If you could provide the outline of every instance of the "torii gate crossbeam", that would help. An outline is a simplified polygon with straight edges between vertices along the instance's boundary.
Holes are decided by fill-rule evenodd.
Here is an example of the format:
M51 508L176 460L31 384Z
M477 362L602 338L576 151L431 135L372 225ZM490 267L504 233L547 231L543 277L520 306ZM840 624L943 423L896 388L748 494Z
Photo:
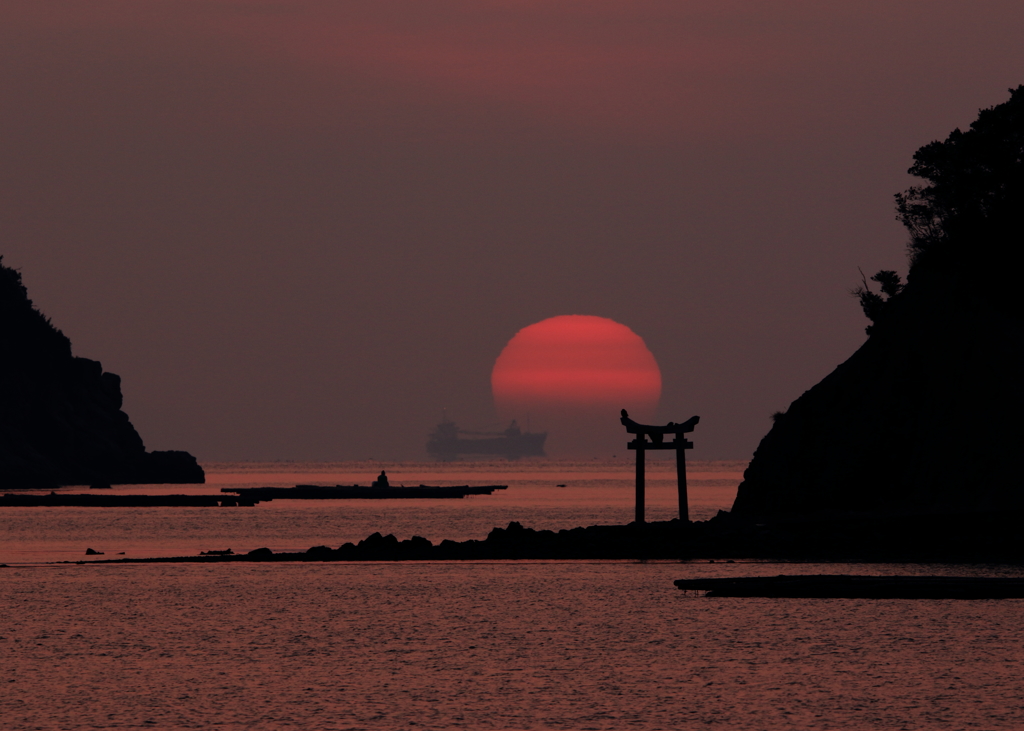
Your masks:
M636 504L635 521L641 524L645 522L645 454L647 450L675 450L676 454L677 478L680 520L689 522L685 454L685 449L693 449L693 443L682 435L691 432L699 421L699 416L695 416L680 425L672 422L664 426L657 426L640 424L629 418L627 411L623 408L620 421L626 427L627 433L636 434L635 439L627 444L627 448L636 451ZM665 434L674 434L674 441L664 442Z

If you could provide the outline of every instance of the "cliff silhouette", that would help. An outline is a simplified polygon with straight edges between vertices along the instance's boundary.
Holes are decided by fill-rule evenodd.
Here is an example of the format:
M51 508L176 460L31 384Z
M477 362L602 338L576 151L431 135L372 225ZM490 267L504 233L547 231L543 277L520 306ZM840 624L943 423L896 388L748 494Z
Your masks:
M1012 89L1009 101L981 112L967 132L957 131L918 150L909 172L924 182L896 196L897 216L909 230L909 271L905 287L896 273L883 270L870 279L882 286L876 293L866 279L854 292L871 322L868 340L851 357L779 415L757 449L741 484L731 513L737 517L827 514L900 515L1003 511L1024 509L1024 480L1018 455L1024 440L1024 301L1015 253L1024 243L1024 88Z
M0 256L0 489L82 484L169 483L202 483L206 477L193 455L181 451L146 452L143 441L123 411L119 375L103 372L100 362L73 356L69 339L33 306L18 272L4 265Z

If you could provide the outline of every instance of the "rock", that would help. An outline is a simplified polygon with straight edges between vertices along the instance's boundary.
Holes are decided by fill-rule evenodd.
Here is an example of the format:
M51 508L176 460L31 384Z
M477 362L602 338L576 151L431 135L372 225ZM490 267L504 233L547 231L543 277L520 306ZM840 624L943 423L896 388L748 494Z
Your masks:
M414 536L406 541L402 541L401 546L410 553L416 555L427 552L433 545L431 541L421 536Z
M204 482L205 475L193 456L185 452L147 452L142 440L123 411L119 376L103 371L100 362L73 356L70 341L33 305L17 271L3 265L0 257L0 444L0 483L7 488L47 488L57 485L91 485L98 489L112 484Z
M260 558L266 558L272 556L273 554L272 550L266 547L262 547L248 552L246 555L251 557Z
M382 536L378 531L371 535L357 544L356 549L359 555L382 559L391 559L401 555L401 550L400 543L394 535Z
M85 552L85 555L91 556L100 555L104 555L104 553L102 552L95 551L95 550L91 548L87 548Z
M195 457L187 452L173 450L171 451L154 451L145 453L140 466L140 477L139 482L151 484L164 483L205 483L205 474Z

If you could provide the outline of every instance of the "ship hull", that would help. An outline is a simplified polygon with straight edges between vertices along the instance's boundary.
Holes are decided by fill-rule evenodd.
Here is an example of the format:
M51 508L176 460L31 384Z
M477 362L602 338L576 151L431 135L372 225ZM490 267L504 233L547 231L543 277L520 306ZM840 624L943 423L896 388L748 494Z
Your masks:
M544 445L547 433L525 433L515 437L502 437L471 439L460 438L443 440L432 439L427 445L428 453L442 460L452 460L461 455L499 456L514 460L524 457L535 456L545 456Z

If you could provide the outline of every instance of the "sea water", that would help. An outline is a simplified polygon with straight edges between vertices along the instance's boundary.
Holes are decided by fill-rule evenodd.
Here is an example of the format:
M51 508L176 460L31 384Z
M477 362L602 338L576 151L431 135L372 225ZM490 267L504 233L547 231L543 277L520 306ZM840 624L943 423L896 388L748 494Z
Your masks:
M29 559L0 570L0 729L192 728L255 729L652 729L720 727L730 729L1018 729L1024 727L1020 680L1024 655L1024 601L710 599L686 595L671 584L675 578L792 573L1022 575L1017 567L731 563L546 562L58 565L39 563L40 536L51 536L61 552L87 538L110 550L190 552L244 539L247 526L258 534L255 543L335 544L366 532L374 515L382 521L374 530L442 537L483 537L489 518L508 518L545 528L630 519L629 471L582 465L565 470L549 465L514 465L507 490L489 508L484 497L417 507L416 501L360 506L261 505L254 508L137 509L117 518L115 509L4 509L1 517L7 555ZM716 510L709 495L727 496L732 473L719 464L704 471L712 485L693 485L695 512ZM260 482L268 469L211 468L211 484ZM311 474L342 474L337 465L277 468L284 482L316 482ZM672 512L674 490L652 504L651 517ZM489 467L462 468L485 476Z
M237 553L264 547L277 551L303 551L317 545L338 546L363 539L377 531L403 540L418 535L434 541L484 539L492 528L517 521L528 527L553 530L599 524L624 524L633 520L635 499L634 463L626 460L571 462L527 459L520 462L297 463L293 462L206 464L206 485L142 485L118 486L92 494L194 494L221 495L222 488L316 484L369 485L384 468L392 485L507 485L490 495L457 499L405 500L272 500L253 507L151 508L36 507L0 508L0 563L85 560L88 547L105 555L90 560L119 556L136 557L197 555L201 551L231 549ZM731 505L745 462L692 462L687 469L692 520L704 520ZM679 516L675 460L648 460L646 519L665 520ZM60 492L91 492L78 486Z

